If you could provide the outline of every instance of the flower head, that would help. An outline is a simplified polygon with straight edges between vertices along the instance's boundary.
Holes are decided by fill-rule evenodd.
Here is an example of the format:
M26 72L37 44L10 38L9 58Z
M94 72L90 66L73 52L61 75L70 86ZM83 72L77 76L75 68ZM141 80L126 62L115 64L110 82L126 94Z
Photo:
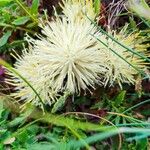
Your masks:
M63 5L61 5L63 13L68 19L72 21L81 20L88 20L87 15L90 19L94 20L96 16L95 10L94 9L94 5L92 0L63 0Z
M57 91L69 90L72 93L78 93L81 89L85 90L89 87L94 87L95 85L100 83L100 76L104 73L105 69L103 62L104 62L103 57L101 57L101 51L99 51L97 40L93 38L90 34L93 34L97 36L97 29L88 21L80 21L79 23L66 20L65 16L64 18L51 22L49 22L48 25L44 26L42 33L46 36L39 39L40 40L35 40L34 50L37 56L36 56L39 62L39 67L43 69L43 73L45 77L45 80L49 81L50 86L54 88Z
M120 45L113 40L107 37L106 35L102 35L100 38L100 40L107 44L107 47L102 44L99 45L105 54L106 59L105 60L105 66L106 64L107 71L104 77L104 84L107 85L113 85L116 83L120 85L121 88L122 86L122 84L125 83L130 84L134 84L135 82L135 75L139 74L139 70L141 70L143 71L146 67L144 60L138 56L130 52L125 48ZM145 53L147 46L139 43L142 40L138 40L138 34L131 34L127 35L125 32L125 27L119 32L121 33L116 34L115 32L110 33L113 37L127 47L134 49L143 55L147 54Z

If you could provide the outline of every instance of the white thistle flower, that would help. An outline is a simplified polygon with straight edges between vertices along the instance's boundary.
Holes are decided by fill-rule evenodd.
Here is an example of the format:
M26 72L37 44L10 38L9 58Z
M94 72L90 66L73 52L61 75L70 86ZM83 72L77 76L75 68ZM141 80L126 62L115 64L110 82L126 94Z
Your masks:
M70 20L72 21L83 20L88 20L88 18L86 17L88 17L92 20L94 20L96 18L96 14L94 8L93 0L63 0L63 4L60 4L60 5L62 9L63 14Z
M79 23L75 23L67 20L64 16L61 20L57 18L57 20L52 22L48 22L48 25L44 26L42 32L46 36L34 41L34 52L39 63L39 68L41 68L46 81L48 81L50 86L57 91L63 91L68 90L72 93L80 93L81 89L85 90L89 87L95 88L95 84L100 84L100 78L102 74L106 71L103 63L104 61L103 53L99 50L97 40L93 38L90 34L98 35L95 27L88 21L80 21Z
M99 45L100 49L105 53L106 60L105 58L105 63L107 70L107 71L104 77L104 85L113 85L117 83L122 89L122 84L125 83L130 84L134 84L136 81L135 76L139 74L139 73L136 69L131 66L132 65L138 69L143 71L146 67L145 63L143 59L138 57L137 55L133 54L105 35L102 35L99 39L106 44L107 44L107 47L102 44ZM145 56L146 53L145 53L147 46L145 45L146 46L139 45L138 40L137 41L138 34L132 34L128 35L123 31L124 29L119 33L117 35L116 33L112 33L112 36L127 47L138 50L138 52L142 52ZM122 57L123 58L121 58L114 53L114 52L110 50L110 48L116 52L116 53ZM126 63L129 62L130 64Z

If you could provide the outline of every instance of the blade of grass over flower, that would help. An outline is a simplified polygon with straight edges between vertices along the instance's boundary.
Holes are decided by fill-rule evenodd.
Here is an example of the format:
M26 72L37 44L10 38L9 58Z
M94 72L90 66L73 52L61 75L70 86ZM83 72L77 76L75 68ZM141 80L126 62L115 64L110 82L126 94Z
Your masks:
M6 62L4 60L0 59L0 65L1 65L5 67L10 71L15 74L20 78L32 89L35 94L39 99L41 103L43 106L44 109L44 104L40 96L31 84L20 74Z
M146 24L149 29L150 27L150 23L143 18L144 17L139 16L141 19L145 24L145 26Z
M120 58L123 60L132 67L140 73L145 76L145 73L141 70L140 70L136 67L130 63L120 55L114 50L112 48L108 47L106 43L105 43L101 40L92 34L89 34L95 38L106 47L108 48L115 54Z
M99 31L102 31L100 32L106 35L115 42L130 52L140 57L141 58L142 58L147 61L150 62L150 59L136 51L137 50L133 50L133 49L126 46L117 40L112 36L105 31L93 21L85 14L89 20L90 20L93 25L97 27Z
M137 107L146 103L150 102L150 99L143 101L129 108L122 113L125 113L132 110L133 109Z

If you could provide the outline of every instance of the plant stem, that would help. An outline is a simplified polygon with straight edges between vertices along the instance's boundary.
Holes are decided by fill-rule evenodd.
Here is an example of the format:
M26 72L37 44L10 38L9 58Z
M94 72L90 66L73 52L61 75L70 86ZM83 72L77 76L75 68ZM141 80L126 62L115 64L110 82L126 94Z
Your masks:
M34 22L38 23L38 20L26 9L22 3L22 2L19 1L21 0L15 0L18 5L25 11Z
M11 25L3 23L0 23L1 28L2 27L6 27L10 28L24 31L34 34L36 34L36 32L22 27L18 27Z
M120 42L111 35L105 31L93 21L86 15L87 17L95 27L97 27L100 32L108 36L108 37L119 45L121 46L130 52L136 55L141 58L142 58L147 61L150 62L150 59L147 57L143 55L135 50L131 49L133 48L128 47L122 43Z

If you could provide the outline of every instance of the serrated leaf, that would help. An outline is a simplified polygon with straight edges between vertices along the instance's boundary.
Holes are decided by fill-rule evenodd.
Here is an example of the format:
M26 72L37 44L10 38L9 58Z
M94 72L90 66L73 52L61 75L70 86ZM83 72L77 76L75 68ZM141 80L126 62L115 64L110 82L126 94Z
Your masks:
M23 25L29 21L31 19L27 16L23 17L20 17L16 19L12 22L12 24L17 25Z
M31 9L31 13L35 15L39 14L38 13L39 1L40 0L33 0Z
M63 96L62 95L54 105L51 111L53 113L57 112L59 110L63 107L65 103L67 98L70 94L69 92L66 92Z
M114 100L115 100L115 104L113 104L117 107L120 106L124 99L125 99L126 91L124 90L122 91L116 96Z
M0 39L0 47L4 46L7 42L9 38L10 37L12 32L11 31L7 31Z

